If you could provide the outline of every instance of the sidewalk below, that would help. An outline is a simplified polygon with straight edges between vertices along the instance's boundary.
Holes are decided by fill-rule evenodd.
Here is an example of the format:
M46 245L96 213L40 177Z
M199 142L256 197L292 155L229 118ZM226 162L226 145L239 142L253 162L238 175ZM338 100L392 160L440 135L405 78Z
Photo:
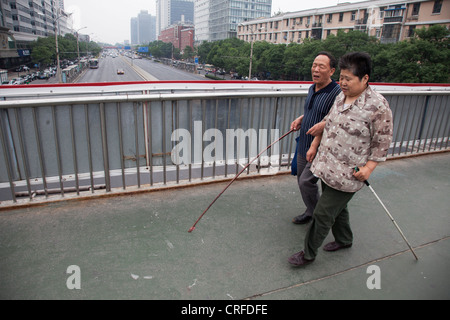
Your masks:
M292 267L287 261L288 257L302 249L304 236L309 225L295 225L290 221L304 209L294 176L282 175L235 181L207 212L191 234L187 232L207 206L228 183L222 183L186 188L81 201L70 201L0 212L0 299L139 299L214 300L261 299L277 300L310 299L450 299L450 152L431 155L388 161L379 165L371 177L371 184L398 224L418 256L418 262L379 203L367 187L356 193L349 205L354 242L351 248L331 253L320 250L315 262L302 268ZM71 270L69 266L78 266L80 272ZM78 283L81 289L67 288ZM323 244L333 240L331 233Z

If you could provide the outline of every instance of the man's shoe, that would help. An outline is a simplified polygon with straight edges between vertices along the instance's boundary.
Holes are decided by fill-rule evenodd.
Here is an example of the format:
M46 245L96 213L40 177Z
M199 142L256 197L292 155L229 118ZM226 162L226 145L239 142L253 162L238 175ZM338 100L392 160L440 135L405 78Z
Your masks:
M307 214L304 214L297 216L291 221L295 224L305 224L311 221L312 217L310 216L305 215Z
M304 258L304 252L303 250L295 254L288 258L288 262L295 266L303 266L311 263L315 260L313 259L309 260L309 259Z
M328 251L335 251L346 248L349 248L353 245L351 244L345 245L341 245L333 241L327 244L323 247L323 250Z

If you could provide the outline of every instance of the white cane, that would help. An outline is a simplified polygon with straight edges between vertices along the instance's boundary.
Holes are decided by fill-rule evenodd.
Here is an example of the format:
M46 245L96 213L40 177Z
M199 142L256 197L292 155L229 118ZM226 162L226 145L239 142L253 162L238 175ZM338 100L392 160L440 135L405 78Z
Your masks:
M416 260L418 260L418 258L413 249L406 238L398 225L386 207L376 193L368 181L369 180L365 180L364 182L369 188L375 196L380 203L391 220L407 244L409 248L413 254ZM360 168L356 167L353 169L357 172L360 170L358 169Z

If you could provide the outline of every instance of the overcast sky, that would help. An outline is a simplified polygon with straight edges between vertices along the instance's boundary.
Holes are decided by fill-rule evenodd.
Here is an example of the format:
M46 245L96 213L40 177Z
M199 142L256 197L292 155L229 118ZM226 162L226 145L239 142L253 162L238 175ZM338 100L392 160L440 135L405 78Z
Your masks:
M136 17L141 10L147 10L150 14L155 15L156 11L156 0L64 0L66 12L73 13L75 30L83 28L79 33L90 35L93 40L112 44L121 43L125 40L130 40L130 21L131 17ZM359 2L363 0L315 0L311 1L305 0L272 0L272 13L280 11L287 12L330 6L345 2Z

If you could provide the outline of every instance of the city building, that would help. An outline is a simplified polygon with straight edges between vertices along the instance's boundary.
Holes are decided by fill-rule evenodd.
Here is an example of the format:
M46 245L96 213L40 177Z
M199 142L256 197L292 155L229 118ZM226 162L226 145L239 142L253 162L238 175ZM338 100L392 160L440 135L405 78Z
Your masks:
M194 11L195 33L195 42L199 44L204 41L209 41L209 14L210 0L195 0L194 5Z
M156 40L156 32L155 28L156 24L156 17L152 17L151 14L149 14L147 10L141 10L137 17L138 23L138 38L139 44L146 44L152 41Z
M179 22L192 24L194 21L194 0L156 0L156 34L160 35L163 30L172 25L179 23Z
M130 21L131 39L131 45L147 44L151 42L156 40L156 17L149 14L147 10L141 10L137 17L133 17Z
M240 23L253 20L262 17L270 17L272 6L272 0L234 0L230 1L216 0L195 0L194 14L196 42L221 40L229 38L233 38L237 36L237 30Z
M27 64L30 60L30 43L36 40L40 37L47 37L53 35L57 32L60 36L68 33L72 33L72 22L69 16L63 10L63 1L47 0L2 0L0 3L0 38L6 41L5 45L0 47L0 68L8 69L20 64Z
M158 40L168 43L172 43L174 47L178 49L182 52L187 46L194 47L194 26L191 24L185 24L180 22L180 23L172 25L161 31L160 35L158 36Z
M139 44L138 35L138 21L137 17L132 17L130 20L130 33L131 43L132 45L136 45Z
M265 41L278 44L301 43L305 38L325 39L331 34L336 35L339 30L359 30L376 37L383 43L390 43L404 40L412 36L414 29L439 24L450 28L450 0L411 0L407 1L385 0L373 0L353 3L344 3L339 5L322 8L305 10L296 12L290 12L267 18L262 18L244 22L238 27L238 38L245 41Z

